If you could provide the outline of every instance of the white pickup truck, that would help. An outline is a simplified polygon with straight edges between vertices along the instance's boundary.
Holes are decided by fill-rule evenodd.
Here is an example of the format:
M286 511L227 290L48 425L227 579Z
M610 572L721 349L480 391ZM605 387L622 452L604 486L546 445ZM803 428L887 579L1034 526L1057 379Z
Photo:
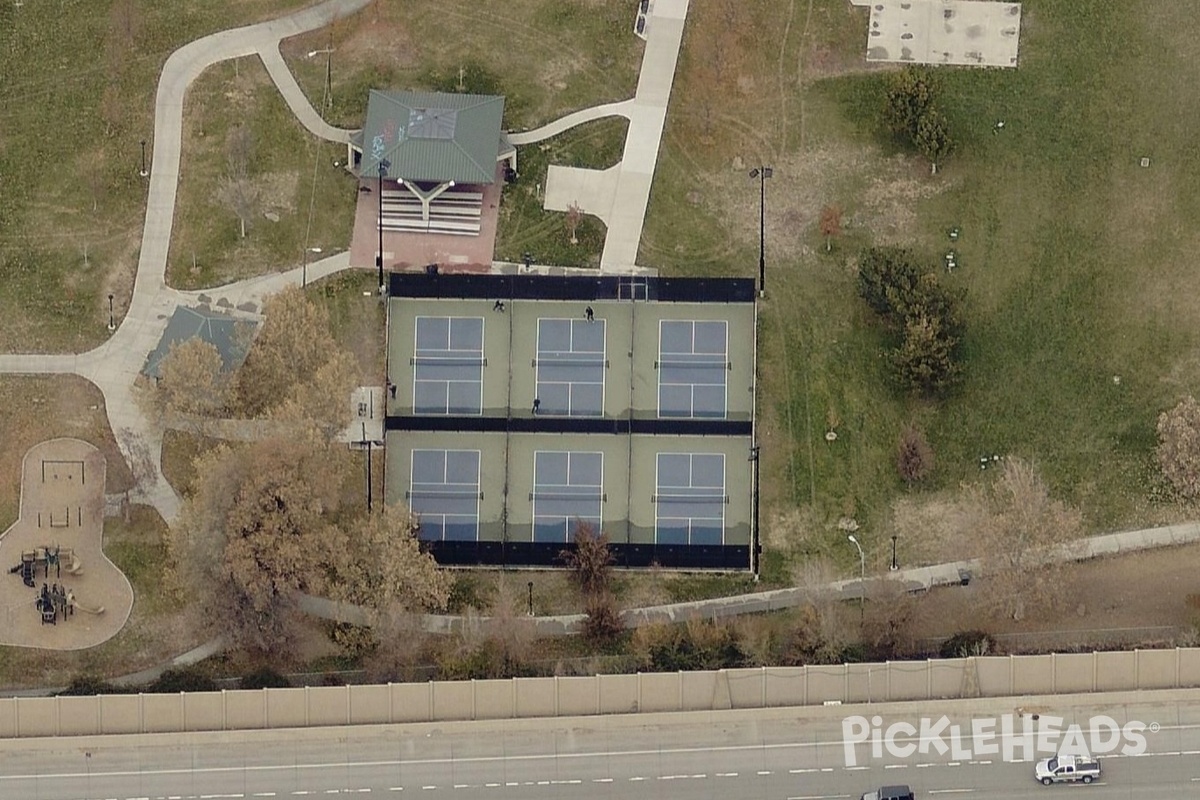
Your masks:
M1056 782L1077 782L1090 783L1100 778L1101 768L1098 760L1091 760L1076 756L1060 756L1055 758L1045 759L1038 762L1035 768L1035 777L1044 785L1050 785Z

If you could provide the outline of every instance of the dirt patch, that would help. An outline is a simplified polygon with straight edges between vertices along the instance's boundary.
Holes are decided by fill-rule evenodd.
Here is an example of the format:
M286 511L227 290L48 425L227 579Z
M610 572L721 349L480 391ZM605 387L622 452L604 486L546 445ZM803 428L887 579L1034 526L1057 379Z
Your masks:
M928 166L921 160L907 155L885 156L877 147L847 143L824 143L777 161L772 177L767 183L767 236L772 252L783 258L794 258L810 254L820 238L816 230L822 208L836 204L844 210L844 226L848 234L853 229L870 231L876 242L883 244L908 244L918 238L917 204L952 188L952 181L928 174ZM757 191L729 191L729 175L721 174L706 184L707 208L716 217L731 220L727 227L746 244L753 244L758 231L760 201ZM741 176L748 167L744 159L736 158L729 166Z
M368 16L369 24L358 24L352 19L334 23L332 35L337 54L336 58L343 63L364 64L380 67L410 68L418 64L418 55L406 26L397 21L386 21L377 17ZM302 46L312 45L318 49L329 47L329 42L322 43L316 35L306 38L306 43L297 42L296 53L305 56L312 48L300 52ZM372 14L369 10L362 14Z
M966 587L949 587L931 591L921 602L922 613L915 629L917 637L945 637L962 630L982 628L992 633L1013 633L1030 634L1049 631L1102 631L1114 629L1189 625L1195 623L1195 612L1186 606L1187 595L1196 591L1196 564L1200 562L1200 543L1089 561L1061 567L1060 578L1065 585L1065 600L1061 608L1037 610L1022 621L982 618L974 598L986 589L986 579L978 579ZM1055 646L1066 647L1070 642L1070 635L1056 638ZM1158 639L1163 634L1147 630L1148 639Z
M256 176L254 182L260 193L264 208L268 211L281 212L290 214L296 212L296 197L300 181L300 175L296 172L277 172Z

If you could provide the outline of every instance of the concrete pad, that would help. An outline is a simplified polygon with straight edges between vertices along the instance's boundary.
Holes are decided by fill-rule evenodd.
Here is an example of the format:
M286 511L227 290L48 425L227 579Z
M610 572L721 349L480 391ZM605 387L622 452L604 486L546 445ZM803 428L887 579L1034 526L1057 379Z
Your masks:
M606 170L598 170L550 165L548 169L543 206L546 210L566 212L572 204L577 205L584 213L598 217L608 225L615 197L621 167L620 163Z
M882 0L871 5L866 61L975 66L1017 67L1021 8L1019 3L972 0Z

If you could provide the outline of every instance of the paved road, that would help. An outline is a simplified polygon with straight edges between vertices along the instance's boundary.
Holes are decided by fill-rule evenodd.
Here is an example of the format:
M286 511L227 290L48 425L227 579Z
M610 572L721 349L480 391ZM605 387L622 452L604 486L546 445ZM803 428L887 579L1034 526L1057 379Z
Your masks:
M372 796L473 797L503 800L606 800L613 797L702 800L736 797L770 800L846 800L883 783L909 783L920 797L969 794L972 798L1045 798L1070 794L1072 787L1042 787L1033 781L1030 762L1004 763L995 756L956 760L949 754L916 754L908 759L885 756L847 768L840 723L844 714L879 713L884 724L946 714L959 725L1013 711L1013 699L853 707L519 721L261 732L0 742L0 797L28 800L77 800L99 798L225 798L368 795ZM1100 712L1122 724L1133 719L1160 726L1146 735L1149 753L1141 757L1105 757L1103 780L1084 789L1092 800L1193 798L1200 788L1200 692L1192 691L1139 695L1149 699L1114 703L1104 696L1051 699L1040 711L1083 723Z

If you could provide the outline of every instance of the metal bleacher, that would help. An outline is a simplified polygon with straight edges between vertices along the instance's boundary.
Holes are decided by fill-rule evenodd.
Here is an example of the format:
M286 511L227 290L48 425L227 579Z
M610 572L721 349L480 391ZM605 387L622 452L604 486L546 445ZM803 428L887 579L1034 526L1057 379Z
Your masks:
M422 205L420 199L407 190L392 190L386 189L382 192L380 225L383 229L389 230L461 235L476 235L480 234L483 192L447 191L437 196L430 203L430 213L427 221L422 218Z

